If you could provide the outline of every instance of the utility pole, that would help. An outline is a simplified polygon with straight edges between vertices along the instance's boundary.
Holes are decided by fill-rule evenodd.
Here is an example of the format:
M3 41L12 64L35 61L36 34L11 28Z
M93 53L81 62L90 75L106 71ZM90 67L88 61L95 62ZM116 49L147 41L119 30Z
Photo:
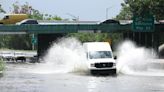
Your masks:
M79 16L77 17L69 13L65 13L70 16L71 16L73 21L79 21Z
M106 21L108 18L109 8L110 10L113 6L106 8Z

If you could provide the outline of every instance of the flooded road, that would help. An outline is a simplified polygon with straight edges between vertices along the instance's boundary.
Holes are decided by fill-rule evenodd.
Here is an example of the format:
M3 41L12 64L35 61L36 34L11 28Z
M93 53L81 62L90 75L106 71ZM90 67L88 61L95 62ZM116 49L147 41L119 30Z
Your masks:
M55 73L39 73L33 72L33 68L34 70L36 66L36 64L32 64L28 63L21 64L15 63L16 64L11 63L13 64L6 64L6 70L3 75L0 79L0 92L164 92L164 77L162 76L136 76L132 75L118 74L118 76L93 76L88 74L72 73L59 73L61 72Z

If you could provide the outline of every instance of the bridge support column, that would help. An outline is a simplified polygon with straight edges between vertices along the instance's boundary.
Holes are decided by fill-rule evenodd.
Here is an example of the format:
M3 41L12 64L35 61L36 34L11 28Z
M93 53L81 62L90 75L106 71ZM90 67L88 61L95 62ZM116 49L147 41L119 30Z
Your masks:
M160 37L159 32L154 32L154 38L153 47L158 54L158 48L160 44L160 40L158 39L160 39L159 35Z
M132 42L134 37L132 36L134 36L133 32L125 32L127 33L123 33L123 38L126 40L132 40Z
M127 32L129 33L124 33L123 35L124 39L128 39L134 41L137 45L142 46L149 48L152 48L156 51L158 51L159 41L159 33L155 32Z
M59 33L55 33L57 34L38 34L38 48L37 52L38 54L38 58L42 58L46 53L47 49L51 46L51 44L59 38L63 37L65 34Z

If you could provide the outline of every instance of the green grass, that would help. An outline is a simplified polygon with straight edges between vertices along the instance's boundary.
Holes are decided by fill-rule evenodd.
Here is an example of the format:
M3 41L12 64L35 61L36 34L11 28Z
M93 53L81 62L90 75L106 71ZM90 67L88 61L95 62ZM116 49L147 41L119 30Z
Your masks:
M5 67L5 65L2 59L0 59L0 71L3 71Z

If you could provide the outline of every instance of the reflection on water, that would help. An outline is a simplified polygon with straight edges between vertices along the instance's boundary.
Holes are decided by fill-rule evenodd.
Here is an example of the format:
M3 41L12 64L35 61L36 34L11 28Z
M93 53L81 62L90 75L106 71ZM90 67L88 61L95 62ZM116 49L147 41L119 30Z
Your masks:
M3 73L0 73L0 78L3 77Z
M91 77L88 82L88 87L87 85L88 91L89 92L96 92L96 88L98 83L98 79L97 81L96 77Z
M26 69L31 68L35 67L34 66L29 64L30 65L26 64L6 64L6 69L3 74L3 77L0 78L0 92L43 92L44 86L39 83L42 82L43 82L43 77L38 75L27 73Z
M110 76L88 76L88 81L87 86L88 92L107 92L112 91L110 92L115 92L116 89L114 88L118 86L112 84L116 84L118 83L114 80L118 78ZM111 88L113 89L110 89Z
M35 64L7 64L7 67L3 77L0 78L0 92L151 92L156 92L158 89L158 92L163 92L164 88L164 78L162 77L153 76L149 77L143 76L138 76L120 75L116 76L118 77L102 76L82 75L71 73L55 73L45 74L33 73L32 69L33 70L36 66ZM30 73L29 69L30 70L32 71Z

